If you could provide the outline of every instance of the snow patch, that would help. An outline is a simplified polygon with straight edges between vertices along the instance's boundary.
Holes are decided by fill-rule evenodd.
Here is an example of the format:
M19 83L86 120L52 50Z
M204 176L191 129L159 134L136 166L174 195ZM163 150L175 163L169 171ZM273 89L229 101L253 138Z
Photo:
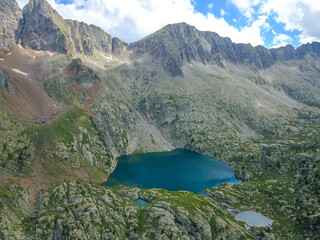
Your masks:
M51 57L55 55L56 54L58 53L56 52L52 52L46 51L47 54Z
M13 53L10 52L10 53L5 54L10 56L12 54Z
M2 58L0 58L0 61L4 61L4 59Z
M115 60L111 57L108 57L102 54L100 54L101 56L110 61L111 61Z
M19 70L20 69L10 69L13 71L22 75L27 76L28 76L28 74Z
M34 51L39 54L43 54L43 53L47 54L51 57L57 54L57 52L43 51Z

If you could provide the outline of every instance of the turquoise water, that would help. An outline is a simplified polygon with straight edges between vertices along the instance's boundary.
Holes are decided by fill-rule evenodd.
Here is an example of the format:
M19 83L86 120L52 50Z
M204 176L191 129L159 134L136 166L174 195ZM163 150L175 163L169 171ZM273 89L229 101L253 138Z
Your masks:
M119 184L123 184L131 187L136 186L140 186L143 188L161 188L169 190L183 190L201 194L203 194L204 189L213 187L225 182L230 182L235 183L239 182L234 175L234 170L224 163L200 154L186 150L181 149L177 149L169 152L138 154L129 155L118 158L118 164L115 170L111 175L109 181L104 185L109 186L114 186Z
M146 201L141 199L139 199L135 201L134 204L136 206L141 207L139 208L144 208L149 205L149 202Z

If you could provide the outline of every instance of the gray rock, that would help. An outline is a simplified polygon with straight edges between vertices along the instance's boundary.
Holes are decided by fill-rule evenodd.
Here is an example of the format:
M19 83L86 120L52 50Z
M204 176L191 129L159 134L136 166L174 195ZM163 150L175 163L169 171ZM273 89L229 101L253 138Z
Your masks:
M0 69L0 90L4 90L7 91L12 92L14 91L11 80L7 77L5 73Z
M15 42L15 32L18 26L19 20L21 19L22 15L21 11L16 1L14 0L1 0L0 3L0 52L3 52L8 51L14 46Z
M18 40L21 41L22 46L29 47L35 50L47 50L51 51L56 52L66 53L72 50L72 46L68 39L70 32L68 26L60 15L44 0L31 0L23 9L23 19L19 23L18 36Z

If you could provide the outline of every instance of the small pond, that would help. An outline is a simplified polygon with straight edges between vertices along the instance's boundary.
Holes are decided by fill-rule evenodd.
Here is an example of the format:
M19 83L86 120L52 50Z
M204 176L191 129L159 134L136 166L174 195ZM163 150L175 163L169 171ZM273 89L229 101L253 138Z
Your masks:
M104 185L112 187L119 184L123 184L130 187L137 186L144 188L161 188L174 191L179 190L183 190L201 194L203 194L204 189L213 187L225 182L238 183L239 181L235 178L233 169L225 163L194 152L182 149L177 149L169 152L138 154L134 154L120 157L115 171L111 175L109 181Z
M135 201L134 204L136 206L141 207L139 208L144 208L148 206L149 204L150 203L146 201L141 199L139 199Z
M235 215L235 218L236 220L245 222L248 226L253 227L265 227L270 226L273 222L273 220L269 219L260 213L252 211L243 211L245 212L240 212Z

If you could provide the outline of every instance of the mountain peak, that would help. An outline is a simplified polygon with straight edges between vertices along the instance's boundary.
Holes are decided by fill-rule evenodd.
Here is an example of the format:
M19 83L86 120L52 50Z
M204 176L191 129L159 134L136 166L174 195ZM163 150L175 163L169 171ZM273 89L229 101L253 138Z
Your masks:
M177 23L174 23L165 25L162 29L164 30L169 29L176 29L180 28L181 29L188 28L197 29L194 26L190 25L185 22L181 22Z
M51 5L45 0L29 0L29 3L27 4L32 5L45 4L45 6L51 7Z
M35 50L46 50L59 52L64 53L68 53L72 49L72 45L67 41L68 30L67 29L67 25L64 20L51 6L46 0L30 0L28 4L23 8L23 19L20 21L18 31L18 38L23 46L27 46Z
M104 54L109 55L115 53L117 54L122 53L123 46L127 45L120 41L114 41L111 36L95 25L89 25L85 23L72 20L64 20L51 6L46 0L30 0L28 4L23 9L23 18L20 22L17 37L17 42L19 41L24 46L30 47L35 50L45 50L73 55L77 53L90 56L95 54L96 50ZM113 42L117 43L117 46L112 46Z
M181 23L167 25L158 31L137 42L130 45L129 48L133 49L140 48L145 49L155 60L159 60L167 71L168 71L174 76L182 76L183 74L181 68L184 62L198 61L204 64L213 61L215 61L216 57L215 53L212 53L212 45L208 40L203 32L199 31L194 27L183 22ZM213 33L214 37L220 37L216 34Z
M36 12L42 12L42 14L50 16L57 13L46 0L30 0L28 4L23 8L23 13L25 14L29 12L35 13Z

